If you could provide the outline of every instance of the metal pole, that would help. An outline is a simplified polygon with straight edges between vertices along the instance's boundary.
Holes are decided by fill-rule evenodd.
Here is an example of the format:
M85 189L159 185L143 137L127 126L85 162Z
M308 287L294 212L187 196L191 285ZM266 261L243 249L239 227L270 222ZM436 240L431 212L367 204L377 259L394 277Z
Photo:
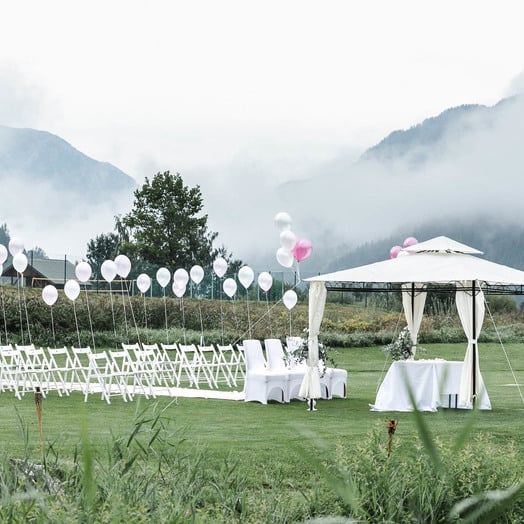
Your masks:
M477 351L476 334L476 299L475 295L476 287L476 282L474 279L472 282L472 322L473 320L472 329L472 336L474 340L472 350L473 348L472 368L472 397L473 407L475 406L476 394L476 355Z

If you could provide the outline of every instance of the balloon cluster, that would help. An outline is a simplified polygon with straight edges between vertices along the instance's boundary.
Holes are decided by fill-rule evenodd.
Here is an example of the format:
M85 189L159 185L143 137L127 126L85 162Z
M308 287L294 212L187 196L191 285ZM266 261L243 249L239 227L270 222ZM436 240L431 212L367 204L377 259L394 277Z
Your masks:
M289 214L285 212L280 212L275 215L274 221L280 232L280 241L281 247L277 249L276 258L279 264L285 268L289 268L293 265L293 261L301 262L310 256L312 251L312 244L310 240L298 237L291 229L292 220Z
M406 248L414 245L418 243L418 240L414 237L410 236L405 239L402 245L403 246L396 245L391 248L389 254L391 259L397 258L400 255L405 254L407 253L401 250L404 248Z

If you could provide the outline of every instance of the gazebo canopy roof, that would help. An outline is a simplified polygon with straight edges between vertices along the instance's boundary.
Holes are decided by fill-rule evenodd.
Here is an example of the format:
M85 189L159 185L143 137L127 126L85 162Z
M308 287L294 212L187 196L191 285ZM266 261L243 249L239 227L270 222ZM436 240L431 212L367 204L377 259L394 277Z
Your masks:
M476 281L493 286L524 286L524 272L507 266L488 261L473 255L483 253L478 250L455 241L446 237L438 237L403 249L396 258L305 279L310 282L317 281L339 283L390 283L397 284L409 282L423 283L450 284L466 281Z

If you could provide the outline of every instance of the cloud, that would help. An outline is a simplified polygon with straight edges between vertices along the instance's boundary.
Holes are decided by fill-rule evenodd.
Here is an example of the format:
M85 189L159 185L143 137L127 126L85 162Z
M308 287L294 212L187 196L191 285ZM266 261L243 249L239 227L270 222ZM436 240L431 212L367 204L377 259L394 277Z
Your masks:
M17 68L7 65L0 65L0 124L15 127L20 127L35 126L39 119L43 111L45 99L44 91L29 81Z

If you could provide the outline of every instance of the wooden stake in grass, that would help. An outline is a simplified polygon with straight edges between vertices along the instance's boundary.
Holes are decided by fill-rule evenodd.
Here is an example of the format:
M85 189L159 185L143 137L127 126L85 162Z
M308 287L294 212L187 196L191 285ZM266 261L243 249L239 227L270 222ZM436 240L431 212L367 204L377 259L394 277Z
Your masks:
M39 430L40 448L40 455L43 460L43 437L42 414L42 407L43 395L40 389L40 387L36 387L35 392L35 402L37 413Z
M393 436L394 434L398 424L398 420L392 419L386 419L386 426L388 430L388 440L387 453L388 457L390 456L392 444Z

